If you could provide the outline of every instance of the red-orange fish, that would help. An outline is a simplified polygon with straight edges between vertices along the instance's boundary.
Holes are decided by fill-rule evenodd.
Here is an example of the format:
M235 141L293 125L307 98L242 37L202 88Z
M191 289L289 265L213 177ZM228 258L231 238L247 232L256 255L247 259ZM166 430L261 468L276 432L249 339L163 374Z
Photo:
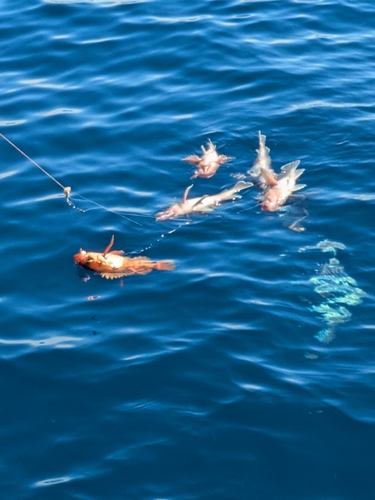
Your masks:
M173 270L175 267L174 262L170 260L158 261L151 261L148 257L138 256L134 258L123 256L123 250L114 250L110 251L114 242L114 236L112 236L111 241L103 253L93 252L88 252L81 249L79 253L74 255L73 259L75 263L87 269L98 273L103 277L109 279L119 278L135 274L146 274L154 270Z

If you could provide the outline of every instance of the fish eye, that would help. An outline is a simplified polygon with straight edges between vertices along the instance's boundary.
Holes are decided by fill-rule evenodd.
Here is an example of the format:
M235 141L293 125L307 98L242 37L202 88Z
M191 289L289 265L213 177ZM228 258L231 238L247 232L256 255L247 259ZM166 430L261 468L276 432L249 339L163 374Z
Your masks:
M86 263L88 263L88 264L92 263L94 259L93 258L88 256L86 259Z

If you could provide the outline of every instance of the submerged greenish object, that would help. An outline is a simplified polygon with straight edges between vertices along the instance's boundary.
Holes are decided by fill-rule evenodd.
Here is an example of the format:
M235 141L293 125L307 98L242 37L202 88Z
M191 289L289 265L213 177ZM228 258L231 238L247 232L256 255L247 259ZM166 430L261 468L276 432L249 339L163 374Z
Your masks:
M358 287L356 281L351 277L346 274L338 259L332 258L324 265L320 274L310 279L310 282L315 286L313 290L325 299L321 304L311 307L311 310L320 314L327 327L318 332L315 338L324 343L329 343L335 336L334 332L336 325L344 323L350 320L352 315L350 311L342 305L354 306L360 304L366 293ZM336 255L336 248L342 249L346 246L336 242L331 242L324 240L314 248L319 248L323 251L333 251Z
M336 255L336 251L337 249L344 250L347 248L346 247L343 243L328 240L324 240L315 245L316 246L311 246L301 247L298 251L303 251L315 249L319 249L323 252L328 252L332 251L334 255Z

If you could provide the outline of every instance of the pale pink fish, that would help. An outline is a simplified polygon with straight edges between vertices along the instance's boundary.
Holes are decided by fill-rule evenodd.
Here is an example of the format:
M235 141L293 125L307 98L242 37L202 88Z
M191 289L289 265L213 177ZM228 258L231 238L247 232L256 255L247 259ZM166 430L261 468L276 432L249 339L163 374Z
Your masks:
M277 211L280 207L284 205L293 192L298 191L306 186L303 184L296 184L296 180L301 176L305 169L296 169L301 162L298 160L285 165L281 169L282 173L276 178L276 176L265 168L261 168L261 173L265 180L267 186L262 196L261 207L263 211L272 212Z
M197 212L200 213L208 212L212 210L222 202L228 200L242 198L237 193L242 190L250 187L254 184L242 181L239 181L231 188L214 195L204 195L200 197L188 199L188 195L192 185L185 190L184 195L181 202L175 204L163 211L159 212L156 216L156 221L162 221Z
M193 164L197 165L197 169L193 174L192 178L201 177L205 178L209 178L213 176L221 165L233 158L221 154L219 155L216 150L216 146L209 139L206 150L203 145L201 147L203 155L200 157L196 155L192 155L188 156L182 160Z

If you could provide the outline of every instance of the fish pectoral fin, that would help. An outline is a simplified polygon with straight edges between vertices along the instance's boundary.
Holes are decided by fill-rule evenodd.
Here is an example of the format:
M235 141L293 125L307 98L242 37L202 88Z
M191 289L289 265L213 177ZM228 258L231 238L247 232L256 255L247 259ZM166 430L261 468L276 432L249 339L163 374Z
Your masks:
M296 160L296 161L291 162L281 167L281 171L284 173L289 173L297 168L300 163L300 160Z
M252 187L254 184L251 182L246 182L241 180L236 183L234 187L235 191L237 191L237 192L242 190L245 189Z
M299 184L295 185L295 186L293 190L293 192L303 189L305 186L306 188L306 184Z
M184 203L184 205L187 201L187 198L190 191L193 186L193 184L191 184L191 185L187 187L185 191L182 199L182 203Z
M295 180L297 179L304 173L305 169L299 169L295 171Z
M218 161L220 164L224 164L225 162L230 161L235 159L235 157L229 157L225 155L219 155L218 157Z
M278 183L273 173L266 169L262 168L260 169L262 174L267 184L272 187L273 186L277 186L278 184Z
M201 158L196 155L190 155L182 159L182 161L185 161L190 163L197 164L201 161Z

